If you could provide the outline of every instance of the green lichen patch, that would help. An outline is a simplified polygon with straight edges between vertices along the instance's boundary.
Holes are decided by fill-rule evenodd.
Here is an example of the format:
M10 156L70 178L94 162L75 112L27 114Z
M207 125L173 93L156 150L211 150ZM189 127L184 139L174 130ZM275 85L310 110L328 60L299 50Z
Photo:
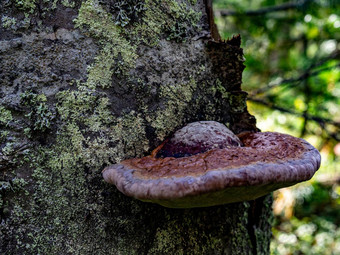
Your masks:
M202 225L201 226L202 222L197 222L193 223L191 218L187 217L189 213L184 211L182 214L183 220L179 220L178 218L169 216L166 223L157 230L155 237L155 246L150 249L150 254L160 254L158 253L173 254L176 250L176 254L188 254L185 250L189 246L191 251L189 254L209 254L209 252L206 248L205 245L197 241L199 236L204 240L209 240L213 241L211 236L205 234L207 233L200 233L199 229ZM199 226L196 227L190 227L195 224ZM202 219L201 218L195 219L199 221ZM185 240L183 240L183 236L186 236Z
M25 196L26 195L30 194L25 190L25 186L29 183L23 178L20 178L16 177L11 180L12 186L13 191L16 192L23 191L25 192Z
M36 0L15 0L14 2L17 7L21 10L25 11L26 12L25 15L31 14L33 13L35 8L36 8Z
M127 155L127 151L135 152L129 147L143 140L143 130L138 122L143 120L131 113L117 120L117 123L109 128L102 126L100 133L92 133L94 136L89 136L91 127L83 129L79 128L79 123L75 123L71 119L60 131L56 143L52 150L44 149L44 153L40 152L39 156L44 155L43 164L39 163L39 167L34 170L33 176L36 181L37 189L35 193L36 208L33 212L31 225L44 225L46 229L37 228L38 233L32 232L33 243L37 246L44 249L47 253L56 254L63 252L73 253L78 252L89 254L89 247L87 241L94 234L102 240L106 238L104 230L105 222L99 216L99 202L88 201L94 196L100 199L97 194L91 194L91 190L87 188L90 182L100 176L101 166L120 160ZM89 234L88 226L92 221L96 223ZM74 245L73 240L77 239L82 235L82 240L78 241L78 246ZM56 241L50 245L46 245L51 238ZM64 242L56 242L62 234ZM91 215L90 221L86 219ZM41 215L41 211L47 212Z
M213 96L217 96L215 95L220 94L222 98L228 98L229 96L229 91L228 93L226 89L223 85L222 82L218 79L216 79L214 86L212 86L211 85L210 90Z
M104 5L109 11L111 13L116 25L123 27L127 26L127 25L138 21L146 9L145 2L140 0L128 0L114 1L112 0L106 1L101 0L100 3Z
M133 35L135 40L141 41L147 45L153 46L158 44L159 40L164 38L168 40L173 40L177 42L184 42L192 35L199 31L198 22L202 16L201 12L195 11L189 3L179 3L173 0L164 1L156 0L146 0L145 2L146 10L143 15L142 21L132 30L128 32Z
M0 26L9 32L19 32L21 33L25 31L32 30L36 32L53 32L53 27L60 27L69 28L73 26L67 19L71 17L70 13L72 13L71 8L75 8L77 4L80 4L80 1L72 0L8 0L4 1L0 1ZM63 11L56 11L58 7Z
M235 112L241 113L245 111L246 109L246 103L247 93L245 92L232 92L234 93L230 93L229 99L230 103L230 105L233 105L233 107L232 111Z
M197 26L199 19L200 21L201 13L197 12L192 9L185 3L179 3L174 1L170 1L169 6L169 15L173 17L174 22L168 23L165 27L165 29L168 34L167 40L174 40L177 42L184 42L188 38L193 35L198 28Z
M75 7L75 0L61 0L61 4L66 7L73 8Z
M132 6L132 2L122 1L111 4L107 1L106 5L110 5L117 12L125 12L127 7L132 12L143 13L136 23L128 25L121 21L117 23L110 13L103 6L100 1L93 0L89 0L82 3L78 16L75 20L76 27L81 28L84 33L97 38L101 47L100 54L96 57L95 61L88 69L88 77L87 86L92 89L99 87L107 88L112 86L112 77L127 76L130 69L134 67L137 56L137 48L142 43L153 46L157 45L160 39L165 38L179 42L184 41L198 29L197 24L202 14L193 10L189 5L184 3L180 4L173 0L167 1L136 1L137 5ZM128 14L124 14L126 17L128 20ZM122 30L122 22L125 26Z
M143 14L141 22L135 24L134 28L127 28L125 35L133 40L139 44L140 43L151 46L157 46L159 42L162 38L162 34L166 21L167 16L166 14L166 10L163 5L165 1L163 1L163 4L159 0L153 1L149 0L145 0L146 9Z
M54 118L54 116L47 104L47 99L45 95L43 94L37 94L33 92L29 90L21 94L21 104L27 108L28 113L25 115L30 121L31 122L30 127L33 131L39 131L44 132L51 128L52 122Z
M79 10L79 14L75 22L77 28L82 28L83 32L88 34L93 37L98 38L99 42L102 46L100 53L96 58L95 62L88 68L89 76L87 84L88 88L105 87L110 87L112 82L111 79L114 74L126 74L129 69L133 67L137 57L136 52L136 47L128 42L121 34L121 28L117 26L110 16L97 1L89 0L84 2Z
M79 84L75 90L68 90L62 91L56 94L56 97L58 101L56 107L61 120L66 121L75 121L86 122L89 120L85 119L93 114L97 105L97 101L100 97L96 91L90 89L83 85Z
M8 126L9 122L13 120L13 118L11 112L12 111L7 110L5 107L1 106L0 107L0 125L7 126Z
M122 39L120 47L115 44L106 44L102 49L99 55L95 59L95 63L88 67L88 72L89 72L87 84L88 88L94 88L98 86L105 88L112 86L112 77L117 76L126 75L129 69L133 67L135 63L137 56L135 52L135 47L132 46L126 41Z
M182 125L183 118L185 114L185 109L191 101L193 93L196 89L197 85L194 78L191 78L188 82L181 84L169 84L161 86L160 90L160 94L162 98L167 99L166 106L153 114L149 114L147 119L155 129L156 134L158 139L163 140L169 133L169 132L174 130L178 127Z
M1 20L2 27L6 29L14 29L15 27L15 23L16 25L17 20L16 18L4 15L2 15Z
M133 111L126 113L119 117L113 115L110 109L110 101L106 94L102 94L89 89L83 85L78 85L76 90L66 90L58 93L57 96L58 101L57 106L57 110L60 117L63 121L65 130L60 132L70 134L75 138L68 138L75 142L71 147L82 156L82 162L92 167L101 166L105 163L121 160L123 155L134 147L132 153L138 148L144 150L147 144L143 127L143 120L140 115ZM140 147L134 145L138 140Z
M135 157L137 152L148 150L148 145L143 126L144 121L138 113L132 111L116 118L110 114L110 124L104 121L109 111L107 107L108 103L105 97L100 98L87 94L83 91L74 90L71 94L66 92L58 94L58 113L64 124L59 127L54 145L49 147L39 146L25 155L24 164L28 164L29 168L33 170L31 177L34 182L34 189L29 207L25 202L25 197L18 196L10 200L11 216L10 226L16 226L15 234L20 241L16 245L15 250L30 254L40 253L45 254L72 254L76 253L90 254L93 249L98 250L103 249L92 244L93 236L102 240L113 238L105 234L106 219L102 217L100 210L102 210L101 195L97 193L98 185L102 185L100 174L103 166L119 161L126 157ZM18 179L12 185L14 190L18 187L25 188L26 183ZM105 252L114 253L115 245L105 248ZM84 106L89 103L93 106L93 111ZM85 112L80 109L81 103L85 108ZM78 100L71 105L72 99ZM20 224L25 218L25 225ZM13 230L6 229L8 234Z

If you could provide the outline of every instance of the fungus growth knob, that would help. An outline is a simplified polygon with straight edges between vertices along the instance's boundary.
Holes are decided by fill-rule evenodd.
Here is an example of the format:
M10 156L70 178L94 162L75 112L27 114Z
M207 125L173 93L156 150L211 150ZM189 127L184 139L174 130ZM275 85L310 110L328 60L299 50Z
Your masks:
M159 151L155 157L173 157L177 158L181 157L185 157L205 152L212 149L219 149L231 147L236 146L240 147L242 144L238 137L224 125L215 121L200 121L189 124L175 132L171 138L167 141Z

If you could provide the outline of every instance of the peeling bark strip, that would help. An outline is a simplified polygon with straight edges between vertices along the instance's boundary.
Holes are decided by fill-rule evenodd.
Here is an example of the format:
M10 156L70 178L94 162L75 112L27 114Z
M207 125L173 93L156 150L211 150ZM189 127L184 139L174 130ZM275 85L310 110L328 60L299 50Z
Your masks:
M212 23L211 1L136 0L134 5L125 4L126 1L76 0L60 1L0 1L0 250L1 254L240 254L269 254L271 206L270 196L258 202L246 202L214 207L185 210L166 209L157 205L147 204L123 196L113 187L102 182L101 169L124 159L145 156L178 128L195 121L214 120L223 123L235 133L256 130L254 117L247 112L245 100L247 94L240 89L243 66L243 53L236 37L228 42L220 42ZM253 212L260 212L256 218Z
M221 41L221 38L217 28L217 26L214 21L214 15L213 11L212 0L204 0L204 1L206 8L206 12L208 16L208 20L211 36L213 40L217 41Z

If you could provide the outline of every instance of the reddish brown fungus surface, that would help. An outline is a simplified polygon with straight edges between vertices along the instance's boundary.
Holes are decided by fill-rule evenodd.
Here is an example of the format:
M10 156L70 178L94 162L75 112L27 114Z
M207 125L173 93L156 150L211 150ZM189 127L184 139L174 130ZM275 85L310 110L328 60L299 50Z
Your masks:
M205 172L222 168L225 170L257 163L262 162L272 163L277 162L283 159L294 158L298 158L305 149L300 139L287 135L276 133L267 133L250 133L241 137L244 147L231 147L219 149L212 149L206 152L187 157L175 158L176 157L156 158L151 156L123 161L120 163L135 169L135 176L142 179L150 179L165 178L185 176L195 176L204 174Z
M237 137L228 129L220 123L208 121L192 123L176 132L172 138L154 150L151 156L125 160L117 164L107 167L103 172L104 181L115 185L123 193L143 201L158 203L166 207L181 208L204 207L255 199L276 189L293 185L311 178L319 167L321 159L318 151L305 140L284 134L267 132L263 133L243 133ZM196 148L200 148L201 152L197 152Z

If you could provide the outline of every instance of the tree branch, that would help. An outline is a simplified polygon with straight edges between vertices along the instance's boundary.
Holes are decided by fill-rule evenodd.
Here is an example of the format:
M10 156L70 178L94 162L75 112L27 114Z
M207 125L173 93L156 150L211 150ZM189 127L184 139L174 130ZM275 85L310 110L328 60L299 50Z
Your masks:
M337 122L330 119L317 116L311 115L306 112L301 113L296 111L278 106L266 101L260 99L250 98L246 99L255 103L260 104L275 110L278 110L282 112L294 115L300 117L304 118L306 120L311 120L317 122L322 129L326 131L328 135L337 141L340 141L340 137L339 132L332 132L326 129L326 124L332 125L336 127L336 128L340 128L340 122Z
M329 124L333 125L339 128L340 128L340 122L337 122L327 118L311 115L307 113L303 113L297 112L293 110L275 105L274 104L263 100L250 97L248 97L248 101L251 101L255 103L261 104L270 108L283 112L291 114L311 120L318 122L318 123Z
M326 67L313 72L308 72L304 73L298 77L296 78L285 79L280 82L281 83L268 84L266 87L260 88L251 92L250 94L253 96L266 92L266 91L271 89L277 87L287 84L289 84L293 85L307 79L307 78L315 76L324 71L327 71L337 67L340 67L340 63L336 65L330 67Z
M294 9L303 7L311 1L309 0L305 0L301 1L297 1L285 3L281 4L282 5L272 6L266 7L255 10L250 10L242 12L238 11L228 10L217 10L218 13L219 11L220 16L226 17L227 16L239 16L243 15L250 16L254 16L261 15L273 12L284 11L291 9Z
M315 76L324 71L326 71L330 70L334 68L340 67L340 63L328 67L320 68L314 71L311 69L319 67L328 61L331 60L338 58L340 56L339 51L337 51L332 54L326 58L323 59L316 63L314 63L304 72L299 76L295 78L284 79L278 83L269 84L266 86L250 92L250 95L253 96L263 93L273 88L285 85L291 84L291 86L297 85L298 84L302 81L314 76Z

